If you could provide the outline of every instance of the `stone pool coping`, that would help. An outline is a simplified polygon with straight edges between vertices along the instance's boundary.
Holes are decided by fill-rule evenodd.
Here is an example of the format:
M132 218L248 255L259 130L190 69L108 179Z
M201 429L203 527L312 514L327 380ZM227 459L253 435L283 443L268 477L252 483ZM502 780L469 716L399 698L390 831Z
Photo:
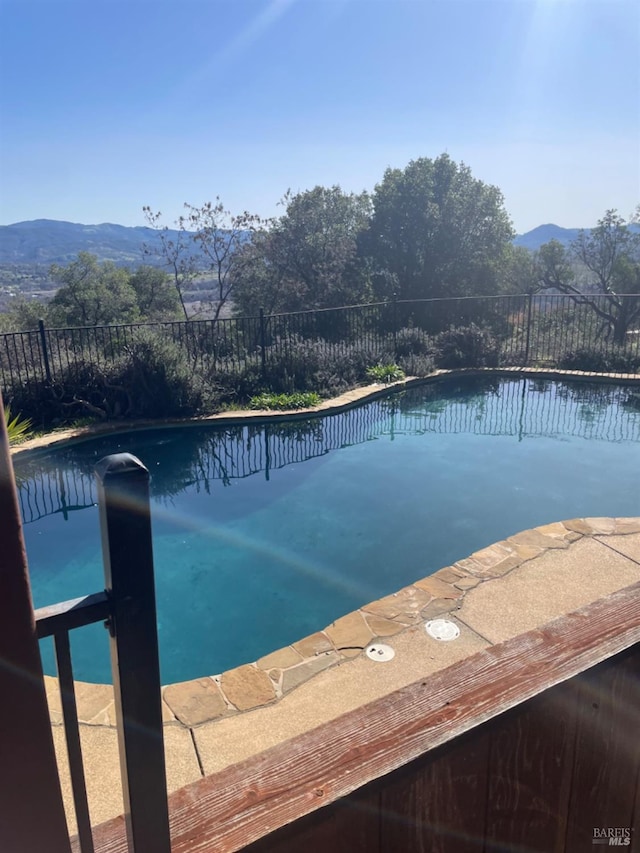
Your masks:
M305 419L317 415L339 413L369 401L413 386L432 383L444 379L474 376L523 377L561 381L580 381L613 384L640 385L640 374L604 373L532 367L484 367L478 368L441 369L423 377L410 377L386 384L376 383L357 387L338 396L324 401L314 407L281 411L263 410L230 410L209 415L185 419L176 418L115 421L59 430L24 441L9 448L12 456L103 436L120 434L144 429L215 424L238 425L252 421L280 422L286 420Z
M552 523L513 535L377 601L365 605L314 634L261 659L219 675L163 687L163 713L169 792L241 761L465 659L482 650L500 644L640 582L640 517L628 518L586 518ZM105 820L122 812L112 687L75 683L93 823ZM59 695L56 678L45 678L55 741L62 767L65 763ZM461 635L453 642L438 642L427 635L424 624L435 617L443 617L457 624ZM396 656L386 664L371 661L363 651L374 640L393 647ZM63 787L67 803L71 802L69 785L63 769Z

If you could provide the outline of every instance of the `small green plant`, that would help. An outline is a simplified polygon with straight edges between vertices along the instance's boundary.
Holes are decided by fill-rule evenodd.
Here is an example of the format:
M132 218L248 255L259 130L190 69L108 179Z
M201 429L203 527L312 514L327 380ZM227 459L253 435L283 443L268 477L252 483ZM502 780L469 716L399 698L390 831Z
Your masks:
M32 420L23 418L19 414L12 418L10 407L5 407L4 412L5 422L10 443L14 443L27 438L30 433L32 425Z
M367 377L378 382L388 383L401 380L405 378L405 371L395 363L390 363L388 364L381 364L368 368L366 372Z
M321 398L316 392L305 392L283 393L279 394L267 392L264 392L251 398L248 406L253 409L282 410L309 408L317 406L321 402Z

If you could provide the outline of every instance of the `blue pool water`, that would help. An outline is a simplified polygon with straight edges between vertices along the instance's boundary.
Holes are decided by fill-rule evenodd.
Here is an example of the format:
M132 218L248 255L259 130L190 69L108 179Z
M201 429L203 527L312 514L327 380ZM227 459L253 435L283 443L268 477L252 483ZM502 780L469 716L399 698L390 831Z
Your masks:
M212 674L253 660L321 628L350 611L518 531L555 520L589 515L640 515L640 393L624 388L525 380L474 380L424 385L339 414L295 422L227 427L196 426L138 431L17 457L16 466L35 605L40 606L102 590L103 579L93 465L106 454L127 450L138 456L151 471L152 512L162 679L166 683ZM110 681L107 634L101 624L72 632L75 677L90 681ZM45 670L55 673L51 651L44 643Z

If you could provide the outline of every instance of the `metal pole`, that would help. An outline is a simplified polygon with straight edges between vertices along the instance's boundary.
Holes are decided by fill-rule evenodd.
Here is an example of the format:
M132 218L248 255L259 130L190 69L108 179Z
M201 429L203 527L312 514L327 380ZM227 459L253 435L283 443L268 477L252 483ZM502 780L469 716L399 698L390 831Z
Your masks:
M51 372L45 331L44 322L42 319L38 319L38 323L40 338L46 378L47 382L51 382Z
M265 331L265 320L264 309L260 307L259 312L260 330L261 352L261 362L262 376L263 380L266 379L266 361L265 338L266 338Z
M111 601L110 641L127 835L131 853L170 853L167 794L162 722L159 663L149 497L149 473L142 463L129 452L106 457L97 464L96 471L106 591Z
M528 366L529 362L530 342L532 310L532 294L531 292L527 294L527 317L526 340L525 356L524 361L524 366Z
M54 634L54 644L61 699L66 744L73 798L81 853L94 853L94 849L84 770L80 733L78 722L71 656L69 632L65 630Z
M394 291L392 298L393 310L393 331L394 353L394 359L397 359L397 343L398 321L397 293Z
M4 853L24 853L28 851L46 851L50 853L70 853L70 846L56 761L37 638L23 537L4 417L0 417L0 697L0 850ZM4 408L0 396L0 412Z

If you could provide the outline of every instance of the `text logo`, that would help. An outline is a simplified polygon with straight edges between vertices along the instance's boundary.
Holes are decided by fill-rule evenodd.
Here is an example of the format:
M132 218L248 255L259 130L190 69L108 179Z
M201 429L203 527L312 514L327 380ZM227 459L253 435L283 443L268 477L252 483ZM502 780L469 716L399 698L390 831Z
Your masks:
M630 845L631 833L631 829L623 827L593 827L592 844L611 846L626 847Z

